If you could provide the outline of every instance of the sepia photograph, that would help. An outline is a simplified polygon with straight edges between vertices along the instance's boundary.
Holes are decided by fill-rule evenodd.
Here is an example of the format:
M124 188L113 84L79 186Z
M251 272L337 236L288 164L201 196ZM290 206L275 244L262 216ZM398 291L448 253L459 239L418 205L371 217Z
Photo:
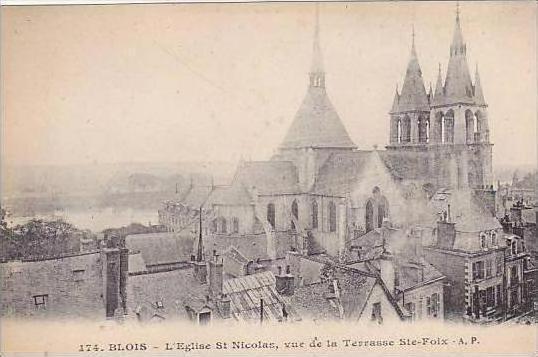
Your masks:
M407 351L536 353L536 329L538 320L537 173L536 3L532 1L145 3L31 3L7 1L1 6L1 98L0 351L9 355L16 352L115 353L139 352L204 355L235 354L257 355L391 353Z

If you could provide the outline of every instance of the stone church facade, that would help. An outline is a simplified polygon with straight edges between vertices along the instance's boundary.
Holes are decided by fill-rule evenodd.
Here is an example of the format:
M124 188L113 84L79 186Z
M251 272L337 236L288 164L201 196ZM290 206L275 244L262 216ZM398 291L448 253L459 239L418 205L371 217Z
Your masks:
M491 167L492 145L489 140L487 109L477 72L475 82L471 81L466 60L466 45L463 39L458 13L445 82L439 73L435 92L426 92L413 39L410 59L401 93L397 89L390 115L390 143L385 150L357 150L329 97L320 47L319 28L317 16L313 44L313 58L305 97L298 110L284 139L270 160L240 162L231 184L227 186L190 187L176 202L168 202L159 213L161 223L176 231L189 230L194 233L198 231L197 218L200 207L206 211L203 228L207 234L244 236L262 234L267 236L267 255L274 258L279 244L278 235L293 235L292 246L284 248L307 252L324 251L333 256L342 256L350 239L382 226L384 221L402 225L420 221L421 217L411 208L414 203L421 205L439 188L470 188L486 199L493 197Z

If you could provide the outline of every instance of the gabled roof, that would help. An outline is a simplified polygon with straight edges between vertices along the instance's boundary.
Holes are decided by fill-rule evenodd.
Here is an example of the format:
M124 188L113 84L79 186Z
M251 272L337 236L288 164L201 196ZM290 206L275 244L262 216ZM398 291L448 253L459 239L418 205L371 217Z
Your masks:
M297 170L294 164L289 161L246 161L239 165L234 177L232 186L241 185L248 190L255 187L259 194L292 193L298 193L299 191Z
M333 106L324 87L314 87L310 86L307 91L306 95L280 147L281 149L292 148L303 148L307 147L324 148L357 148L349 136L339 116Z
M253 234L241 235L237 234L223 235L210 235L204 236L204 247L206 251L206 255L210 254L214 250L221 254L227 251L232 246L238 251L247 259L255 262L257 259L266 260L270 259L267 249L267 238L265 233L260 234ZM291 236L285 232L275 232L275 242L276 258L281 258L285 257L286 252L292 248L293 241Z

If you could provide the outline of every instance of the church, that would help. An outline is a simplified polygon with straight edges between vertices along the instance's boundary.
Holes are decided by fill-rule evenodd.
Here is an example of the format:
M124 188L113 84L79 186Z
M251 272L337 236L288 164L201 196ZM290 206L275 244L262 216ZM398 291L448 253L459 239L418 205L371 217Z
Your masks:
M261 235L266 242L266 255L271 259L279 258L279 251L294 250L312 253L323 251L334 257L342 257L350 240L382 226L385 221L401 227L430 219L432 212L425 212L426 202L440 189L464 189L472 191L485 205L494 208L494 193L492 183L492 145L489 140L487 108L477 70L473 84L466 59L466 44L464 40L458 10L445 80L439 70L435 91L426 91L413 36L409 60L401 92L397 89L391 106L387 99L389 145L383 150L359 150L350 137L329 97L320 45L319 16L316 12L311 68L308 73L306 94L284 138L269 161L241 161L229 186L193 184L183 190L177 199L165 202L159 212L160 222L171 231L197 234L200 209L204 212L203 233L216 239L233 236L237 242ZM290 246L279 249L283 243Z

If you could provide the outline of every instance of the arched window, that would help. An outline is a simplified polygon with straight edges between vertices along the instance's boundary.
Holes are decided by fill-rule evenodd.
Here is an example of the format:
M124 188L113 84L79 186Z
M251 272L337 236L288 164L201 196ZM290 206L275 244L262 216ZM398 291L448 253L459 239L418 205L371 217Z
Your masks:
M398 118L397 123L397 142L400 143L402 142L402 123L401 118Z
M428 143L429 139L429 121L426 117L420 116L418 120L418 137L419 143Z
M443 123L444 137L444 143L453 143L454 141L454 114L453 110L449 110L444 117Z
M223 217L222 216L220 221L221 225L220 232L223 233L227 233L227 222L225 218Z
M383 220L386 216L386 210L385 203L383 199L381 199L378 203L378 214L377 221L378 219L377 226L377 227L381 227L383 222Z
M294 218L298 223L298 204L296 200L295 199L292 203L291 210L292 214L291 227L293 230L296 230L296 225L295 227Z
M233 233L238 233L239 231L239 219L237 217L233 217L232 220L232 225Z
M442 112L438 112L435 116L435 120L434 124L435 130L434 128L435 134L435 138L436 142L444 142L444 129L443 118L443 114Z
M218 226L217 221L217 219L213 219L211 223L211 232L213 233L217 233Z
M465 112L466 128L466 143L470 143L474 142L474 136L476 125L476 123L474 115L471 110L466 110Z
M403 120L402 127L402 142L407 143L409 143L411 140L411 121L410 117L406 115Z
M275 206L273 203L269 203L267 206L267 220L273 229L275 229Z
M313 229L317 229L318 227L318 206L317 201L313 201L312 204L312 227Z
M330 202L329 205L329 231L332 232L336 232L336 207L334 203L335 202Z
M492 231L491 236L491 244L492 246L496 246L497 244L497 235L495 231Z
M374 215L373 202L370 200L369 200L366 205L366 232L367 232L371 231L374 227Z

